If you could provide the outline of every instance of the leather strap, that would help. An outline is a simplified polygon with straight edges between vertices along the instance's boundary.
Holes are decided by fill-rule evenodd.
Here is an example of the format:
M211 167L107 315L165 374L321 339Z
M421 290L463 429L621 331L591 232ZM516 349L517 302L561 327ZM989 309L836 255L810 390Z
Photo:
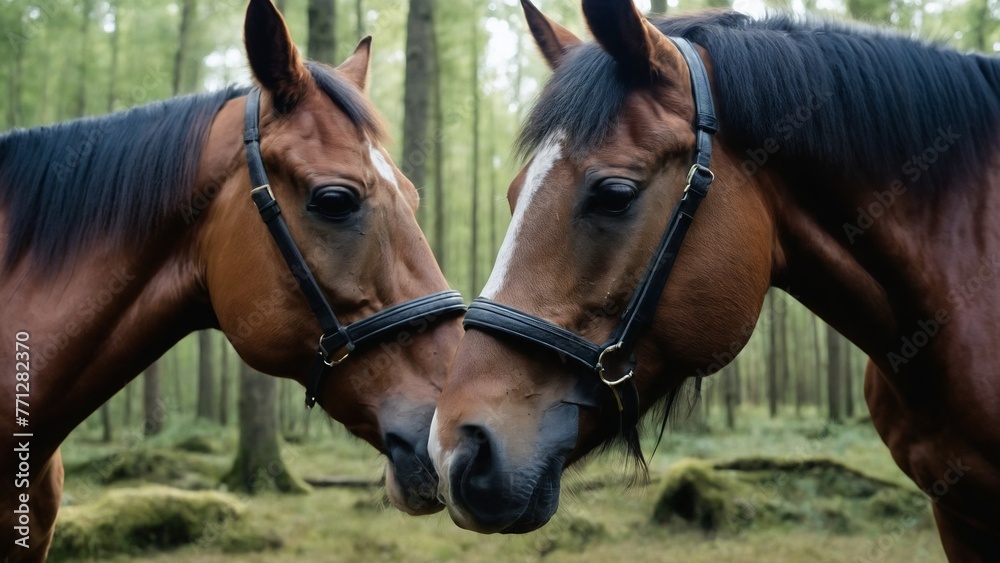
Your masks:
M658 246L610 339L600 346L546 320L520 311L512 307L483 298L475 299L470 306L463 323L466 328L506 335L541 346L557 353L581 367L596 372L612 391L621 417L621 431L627 431L638 423L638 398L631 376L634 363L634 349L641 331L651 325L659 301L697 209L707 194L714 176L709 168L712 150L712 136L718 129L708 74L695 47L684 38L669 38L677 47L688 64L695 106L694 128L696 137L692 164L683 195L674 210ZM628 361L618 362L626 367L623 376L605 377L606 366L602 365L603 356L612 354ZM578 385L571 395L570 402L588 406L596 403L589 395L600 386Z
M408 326L415 328L425 323L429 324L443 318L461 313L465 310L464 300L459 292L451 290L440 292L403 303L383 310L371 316L346 326L341 324L330 306L290 233L269 184L260 149L259 117L261 91L255 87L248 95L246 104L244 141L250 178L253 186L251 197L322 329L318 350L306 378L306 405L309 409L315 405L320 383L328 368L338 365L359 346L400 332Z
M522 312L512 307L480 297L474 300L470 306L463 323L466 329L473 328L508 335L543 347L557 353L581 367L593 370L603 349L574 333L543 319Z
M260 149L259 112L261 91L255 88L248 95L245 116L245 126L244 141L246 148L247 161L252 185L251 197L293 275L325 334L344 333L342 328L294 241L281 214L280 208L273 195L263 163Z

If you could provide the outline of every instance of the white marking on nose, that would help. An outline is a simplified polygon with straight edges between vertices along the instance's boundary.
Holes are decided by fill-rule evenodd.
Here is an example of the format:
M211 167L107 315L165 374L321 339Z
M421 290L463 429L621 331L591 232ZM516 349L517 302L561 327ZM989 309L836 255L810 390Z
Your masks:
M446 459L443 458L439 433L437 413L437 408L435 410L429 430L428 453L430 458L439 476L439 494L446 503L450 502L450 485L449 480L451 455Z
M378 174L392 185L399 191L399 185L392 166L381 149L370 142L369 143L369 151L371 160Z
M529 166L514 214L498 255L494 268L481 294L485 298L493 299L505 285L526 212L531 205L535 196L554 166L562 157L562 142L565 135L561 132L556 132L548 137L543 143Z

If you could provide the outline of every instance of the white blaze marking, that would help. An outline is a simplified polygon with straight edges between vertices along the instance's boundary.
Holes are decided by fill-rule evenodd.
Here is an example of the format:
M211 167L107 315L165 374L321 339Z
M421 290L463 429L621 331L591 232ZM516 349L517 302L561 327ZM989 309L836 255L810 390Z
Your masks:
M369 151L371 160L376 170L380 176L394 186L399 191L399 186L393 168L388 161L381 149L369 142Z
M430 458L439 476L439 492L450 502L450 486L449 479L451 460L452 456L448 456L448 460L443 458L439 436L439 432L437 414L436 408L435 410L429 430L428 453Z
M545 181L556 162L562 158L562 143L564 136L562 132L557 132L549 137L541 146L537 152L528 169L525 180L514 214L498 255L496 262L489 279L481 294L482 297L493 299L497 295L504 285L511 265L518 237L520 233L524 217L536 194Z

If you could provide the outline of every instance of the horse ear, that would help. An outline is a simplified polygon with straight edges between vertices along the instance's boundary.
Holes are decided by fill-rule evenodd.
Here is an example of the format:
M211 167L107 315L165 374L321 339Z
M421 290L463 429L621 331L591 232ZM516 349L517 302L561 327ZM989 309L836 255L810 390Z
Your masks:
M308 72L304 66L297 49L293 43L283 18L270 0L250 0L246 14L244 33L244 40L251 69L256 79L263 89L270 93L275 107L280 111L286 110L292 107L307 93L308 81Z
M569 49L582 43L580 39L566 28L551 20L528 0L521 0L529 28L538 46L552 70L556 69L562 61L565 55Z
M363 92L367 94L367 88L370 70L371 50L372 37L368 36L360 41L353 54L337 67L337 70L352 82Z
M583 11L589 27L597 40L607 53L611 55L628 74L640 80L654 80L659 77L669 79L675 76L683 67L682 57L676 47L658 30L644 18L634 4L633 0L583 0Z

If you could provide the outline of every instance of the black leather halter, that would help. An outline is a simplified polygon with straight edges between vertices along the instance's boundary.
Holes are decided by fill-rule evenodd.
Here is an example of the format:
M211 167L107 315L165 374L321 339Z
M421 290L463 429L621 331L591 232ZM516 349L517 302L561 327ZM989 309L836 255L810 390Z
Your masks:
M712 148L712 136L718 129L708 76L702 61L693 45L683 38L669 38L679 50L689 67L696 112L694 162L687 176L687 185L680 201L676 207L655 253L622 316L619 324L607 342L599 346L569 330L506 305L480 297L472 301L464 321L465 328L506 336L546 348L584 369L592 372L613 392L621 419L622 432L638 423L638 400L633 381L634 349L641 331L651 325L657 305L684 239L699 205L706 196L714 175L709 168ZM599 385L585 384L571 401L588 406L596 406L595 391ZM612 356L627 359L622 373L609 377L606 365ZM619 386L624 385L627 393L620 393Z
M328 303L297 246L291 236L269 184L260 150L259 113L261 91L255 87L249 94L246 102L244 139L251 182L254 187L251 192L252 199L317 319L322 330L317 353L306 380L306 406L310 408L315 405L321 379L328 369L339 365L360 345L386 338L418 323L433 322L462 313L466 308L461 293L452 290L440 292L393 306L349 325L342 325Z

